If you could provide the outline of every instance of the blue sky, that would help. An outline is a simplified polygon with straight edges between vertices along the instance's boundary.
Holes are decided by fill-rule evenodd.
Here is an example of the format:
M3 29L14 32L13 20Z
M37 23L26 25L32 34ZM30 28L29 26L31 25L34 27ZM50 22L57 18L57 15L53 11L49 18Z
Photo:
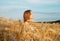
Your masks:
M32 10L33 15L33 19L36 21L49 21L60 20L60 0L0 0L0 16L5 17L3 18L7 18L18 19L23 20L23 16L22 18L24 11L29 9Z

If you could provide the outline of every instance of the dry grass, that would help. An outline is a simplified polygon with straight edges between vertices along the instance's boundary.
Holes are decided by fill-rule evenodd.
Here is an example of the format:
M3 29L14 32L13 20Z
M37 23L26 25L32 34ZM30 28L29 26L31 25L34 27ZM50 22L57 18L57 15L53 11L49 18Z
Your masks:
M25 25L24 27L23 24L20 22L19 21L11 21L11 20L0 20L0 41L60 41L60 24L57 23L50 24L50 23L30 23L30 25ZM30 26L30 25L32 25ZM32 28L31 27L32 27Z

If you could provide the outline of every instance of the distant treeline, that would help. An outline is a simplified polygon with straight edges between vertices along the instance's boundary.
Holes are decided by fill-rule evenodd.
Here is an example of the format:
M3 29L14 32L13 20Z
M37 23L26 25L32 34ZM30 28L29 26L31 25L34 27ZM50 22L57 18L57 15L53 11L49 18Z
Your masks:
M59 23L60 25L60 20L56 20L58 21L54 21L44 22L37 22L40 23Z

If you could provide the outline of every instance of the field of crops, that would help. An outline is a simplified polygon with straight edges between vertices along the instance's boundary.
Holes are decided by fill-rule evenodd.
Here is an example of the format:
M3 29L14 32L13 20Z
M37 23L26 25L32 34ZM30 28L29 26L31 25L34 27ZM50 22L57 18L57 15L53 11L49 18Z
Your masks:
M19 21L5 20L0 20L0 41L60 41L60 24L58 23L52 23L54 24L46 23L38 23L32 22L28 24L27 23L23 23Z

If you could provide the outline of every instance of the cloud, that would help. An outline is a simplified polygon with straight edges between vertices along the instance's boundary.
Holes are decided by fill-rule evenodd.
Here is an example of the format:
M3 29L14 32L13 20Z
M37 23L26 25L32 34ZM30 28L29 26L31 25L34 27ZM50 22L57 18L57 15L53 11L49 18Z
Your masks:
M13 0L7 1L9 0L3 0L5 1L0 1L0 12L5 12L9 10L18 9L29 9L29 8L26 4L25 6L25 1L24 4L22 0Z
M17 0L17 1L16 0L14 1L11 0L11 1L6 1L6 2L4 1L4 2L2 2L4 5L3 6L0 6L0 12L5 12L5 11L11 10L11 9L32 9L34 11L37 10L37 12L40 12L41 11L41 12L47 12L48 11L48 12L59 12L60 10L56 7L56 8L54 8L55 6L53 8L50 8L50 7L52 7L52 6L50 6L49 4L53 5L52 4L57 4L59 0ZM45 5L42 5L42 4L48 4L48 5L46 5L46 8ZM35 5L31 5L31 4L35 4ZM48 5L49 5L49 8L48 8ZM25 3L27 3L27 5ZM29 4L29 3L31 3ZM8 5L7 5L8 4ZM37 5L38 4L38 5ZM39 6L40 6L40 7ZM39 7L39 8L38 8Z
M0 12L5 12L12 9L29 9L29 7L27 6L23 6L19 5L21 6L13 5L9 5L11 6L0 6Z
M57 4L59 0L25 0L28 2L34 4Z
M56 8L52 9L54 8L50 9L36 9L38 10L32 9L33 11L33 13L38 13L39 14L41 12L48 12L46 13L50 12L49 13L53 12L60 13L60 9L56 9L58 8L54 9Z

